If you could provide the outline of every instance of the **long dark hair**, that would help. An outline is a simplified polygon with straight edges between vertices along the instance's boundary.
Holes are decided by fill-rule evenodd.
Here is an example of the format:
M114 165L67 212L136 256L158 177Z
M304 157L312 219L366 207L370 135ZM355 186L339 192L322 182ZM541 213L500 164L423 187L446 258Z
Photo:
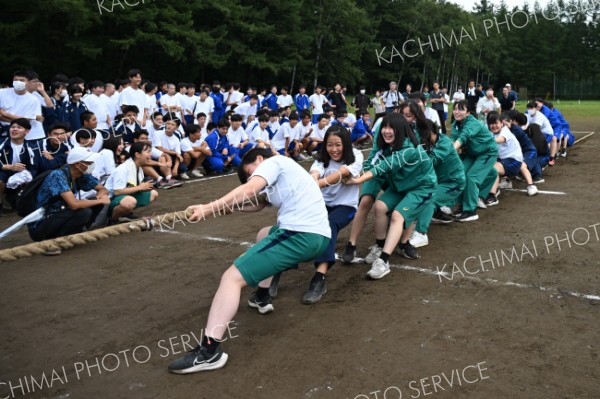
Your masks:
M380 132L377 138L377 146L381 149L391 148L392 151L396 151L402 148L404 142L408 137L415 147L419 145L419 143L404 116L398 113L389 113L384 117L380 126ZM384 140L381 131L384 127L389 127L393 129L395 135L394 142L389 146Z
M403 102L400 106L401 113L406 107L416 118L416 129L421 137L421 142L428 149L431 145L431 136L434 131L432 131L427 119L422 109L415 100L410 100L406 102Z
M245 164L246 165L255 162L258 156L262 156L265 159L269 158L273 156L272 152L268 149L258 148L254 148L247 152L244 156L241 163L238 168L237 174L239 179L242 184L244 184L248 181L249 175L248 177L243 168Z
M323 163L324 167L328 168L331 158L326 148L328 140L332 136L336 136L340 138L343 146L342 159L342 164L349 165L355 162L355 157L353 151L352 142L347 129L339 125L333 125L326 130L319 156L319 161Z

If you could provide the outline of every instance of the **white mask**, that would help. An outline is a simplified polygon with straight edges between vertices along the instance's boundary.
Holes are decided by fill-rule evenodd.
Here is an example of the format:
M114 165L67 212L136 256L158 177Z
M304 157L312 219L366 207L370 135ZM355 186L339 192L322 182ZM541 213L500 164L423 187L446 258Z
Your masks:
M533 108L535 109L528 109L528 111L529 115L533 117L537 112L537 109Z
M26 82L17 81L13 81L13 88L17 91L22 91L26 89Z
M361 95L362 94L365 94L366 90L360 90Z
M61 92L60 96L62 97L66 97L68 94L67 90L65 89L64 88Z

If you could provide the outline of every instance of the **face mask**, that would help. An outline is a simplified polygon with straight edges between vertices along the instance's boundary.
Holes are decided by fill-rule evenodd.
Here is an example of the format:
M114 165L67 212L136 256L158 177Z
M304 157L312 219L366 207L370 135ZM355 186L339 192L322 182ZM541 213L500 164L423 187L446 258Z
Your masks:
M361 95L362 94L365 94L366 90L360 90Z
M92 163L92 164L88 166L86 171L82 172L85 174L91 175L95 168L95 163Z
M66 97L68 94L67 90L65 89L63 90L62 90L60 95L62 99L63 98Z
M26 84L25 82L17 81L13 81L13 88L17 91L22 91L26 89Z
M537 112L537 109L528 109L528 111L529 115L533 117Z

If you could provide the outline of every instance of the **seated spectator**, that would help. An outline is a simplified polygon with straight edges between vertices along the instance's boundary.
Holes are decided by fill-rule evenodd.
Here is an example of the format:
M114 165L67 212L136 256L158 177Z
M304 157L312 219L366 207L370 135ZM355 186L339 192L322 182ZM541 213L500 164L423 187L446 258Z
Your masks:
M6 199L13 209L16 204L17 195L22 185L32 180L36 175L38 171L38 158L32 149L25 144L25 136L29 133L31 126L30 121L24 118L19 118L10 122L9 133L10 137L4 140L0 145L0 162L1 166L0 175L0 211L2 211L2 201L4 201L4 195L6 192ZM30 176L19 179L20 183L16 187L9 188L6 186L11 186L10 181L11 177L24 171L29 171Z
M228 131L227 136L230 146L234 147L237 152L240 159L253 147L249 142L248 136L246 132L242 126L243 116L239 114L235 114L231 116L231 125Z
M109 211L112 221L126 221L140 219L132 213L135 208L146 206L155 201L158 195L157 191L153 189L153 182L146 181L142 167L147 164L151 156L151 146L147 143L137 142L132 144L129 150L129 158L122 164L117 167L107 180L106 187L113 196L109 207Z
M151 147L151 157L146 164L142 166L145 175L153 180L155 189L156 188L168 189L174 187L180 186L184 183L172 179L170 183L165 178L171 174L172 161L170 156L166 154L154 147L147 131L141 130L134 133L134 143L139 142L148 143ZM129 146L125 146L125 153L126 157L119 163L124 163L128 157Z
M270 149L274 155L278 153L272 145L269 130L269 113L267 112L260 115L258 119L257 123L251 131L249 135L249 142L253 148L257 148Z
M353 144L358 145L362 144L367 143L373 139L371 132L371 127L370 114L368 110L367 111L363 111L363 113L354 126L352 130L351 137Z
M133 136L136 131L142 130L142 126L138 123L137 119L139 111L137 106L127 105L123 107L124 109L124 113L122 118L120 122L115 126L115 130L116 134L122 135L125 143L133 143Z
M81 100L83 94L83 90L80 86L76 85L70 85L67 90L69 97L69 101L66 105L63 110L64 111L62 115L59 115L59 121L69 123L73 132L79 130L82 126L81 120L80 116L83 112L88 111L87 107Z
M326 114L320 114L317 119L317 124L313 126L310 136L303 141L303 147L305 148L309 156L314 152L321 150L323 139L324 141L325 134L329 125L329 116Z
M201 128L195 124L190 124L185 127L186 137L181 140L181 149L183 156L183 162L185 165L187 170L192 172L190 174L195 177L202 177L203 175L199 169L206 157L211 153L206 142L201 135ZM181 176L183 179L183 174Z
M344 125L351 130L355 125L357 121L357 116L353 113L349 113L345 108L342 112L344 115Z
M56 169L66 164L67 157L70 147L66 144L68 140L69 127L63 123L57 123L51 127L48 133L48 138L43 143L41 149L41 155L39 158L38 170L40 173L49 170Z
M228 172L230 166L238 167L241 162L237 152L234 147L230 146L227 136L230 124L227 120L223 118L218 123L216 129L211 132L205 140L208 146L210 153L206 158L203 164L204 167L207 172L215 172L217 173Z
M154 147L164 153L170 158L171 164L169 174L165 177L166 183L173 187L178 182L173 178L178 176L181 173L186 173L186 166L182 163L183 159L181 152L181 144L179 138L174 134L180 125L179 119L168 119L165 124L165 129L160 131L156 132L153 144Z
M103 149L99 152L100 156L95 163L96 165L93 174L103 185L106 182L110 175L112 175L116 168L120 158L120 154L124 151L124 143L122 137L118 136L112 136L103 142Z
M298 123L298 114L294 111L289 121L281 126L277 133L271 141L273 146L279 154L298 160L301 147L299 142L300 134L300 127Z
M92 152L86 148L78 147L71 150L67 158L67 165L51 172L40 187L37 196L37 208L42 207L46 208L44 219L28 224L30 237L35 241L40 241L82 232L85 226L90 226L104 206L110 203L108 192L91 173L93 169L93 165L100 155ZM94 189L97 193L97 199L78 199L75 194L81 190L88 191ZM61 251L47 251L45 255L59 255Z

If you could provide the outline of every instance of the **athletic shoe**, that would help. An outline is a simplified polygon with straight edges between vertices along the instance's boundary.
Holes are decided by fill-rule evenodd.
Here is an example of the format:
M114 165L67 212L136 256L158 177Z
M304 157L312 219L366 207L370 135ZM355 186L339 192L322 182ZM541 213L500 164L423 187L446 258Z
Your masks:
M496 195L490 193L484 201L485 205L488 207L497 205L499 202Z
M346 245L342 259L344 263L351 263L354 259L356 255L356 247L353 247L349 241Z
M280 273L275 274L272 278L271 284L269 288L269 294L271 298L276 298L278 294L278 290L282 272L278 272Z
M567 157L567 153L566 149L561 149L559 153L560 157L566 158Z
M477 206L477 208L484 209L488 208L487 207L484 201L481 197L478 197Z
M47 256L57 256L62 254L62 250L61 248L57 248L55 249L49 249L44 252L44 255Z
M370 252L368 254L365 258L365 262L369 264L371 264L375 262L380 256L383 250L383 248L378 246L377 244L373 245L374 246L369 247Z
M389 274L390 270L389 262L386 262L379 258L377 258L373 263L371 269L367 272L366 277L375 280L380 279L386 275Z
M167 181L167 182L170 186L171 187L178 187L183 185L183 183L172 178Z
M415 260L420 258L415 248L411 243L409 240L408 242L403 244L401 243L398 247L398 253L408 259Z
M476 221L479 217L475 211L464 211L458 216L456 218L457 221L462 222Z
M555 164L555 159L553 158L551 158L548 163L549 166L554 166Z
M189 175L185 172L179 175L180 178L184 180L188 180L190 179Z
M302 154L300 154L299 153L298 158L301 161L305 161L310 159L310 158Z
M205 176L198 170L196 169L191 172L192 177L193 176L199 178Z
M533 184L527 186L527 195L530 196L534 196L538 194L538 190L537 187Z
M451 215L444 212L440 209L437 209L431 219L433 223L446 224L451 223L455 220L454 219Z
M512 189L512 183L510 180L506 179L502 179L499 184L499 188L504 189Z
M215 370L223 367L226 363L228 359L228 355L222 351L219 346L213 355L209 354L206 348L199 345L196 348L188 352L185 356L170 363L168 367L170 372L178 374L187 374L202 371Z
M161 179L161 180L155 183L154 186L155 188L160 189L169 189L173 187L165 180L167 179Z
M303 295L302 302L305 304L312 304L321 300L322 296L327 292L325 284L325 278L319 278L316 276L311 280L308 291Z
M227 174L232 173L233 169L234 168L230 165L229 165L225 167L224 166L223 173L223 174Z
M249 296L248 305L253 308L258 309L259 313L264 314L271 312L275 309L272 304L272 300L270 296L267 298L260 301L259 300L256 292L255 292Z
M533 178L533 183L536 184L540 184L545 182L545 180L541 175Z
M415 230L412 235L409 241L411 245L415 248L423 247L424 246L428 245L428 238L427 234L424 234L419 232Z
M516 179L520 181L524 181L525 179L520 175L518 175L514 177L516 178Z
M440 207L439 210L443 213L447 215L452 215L452 211L450 207L444 206Z
M462 206L463 205L458 205L456 208L456 209L452 214L453 217L455 218L459 216L463 213Z

